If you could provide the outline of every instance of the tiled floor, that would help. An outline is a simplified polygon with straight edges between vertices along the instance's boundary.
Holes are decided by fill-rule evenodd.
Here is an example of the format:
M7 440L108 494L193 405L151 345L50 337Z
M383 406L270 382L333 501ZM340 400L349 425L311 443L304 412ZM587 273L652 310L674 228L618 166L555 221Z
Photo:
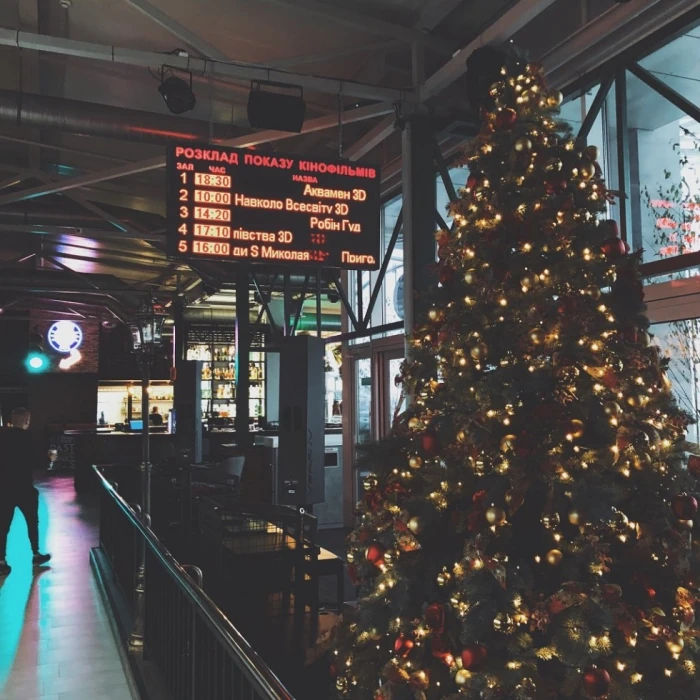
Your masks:
M9 538L7 558L13 572L0 582L0 700L132 700L115 642L89 563L89 549L97 544L97 513L94 504L76 496L71 479L56 478L36 484L40 491L40 520L41 548L54 556L49 567L32 570L31 555L23 517L16 511Z

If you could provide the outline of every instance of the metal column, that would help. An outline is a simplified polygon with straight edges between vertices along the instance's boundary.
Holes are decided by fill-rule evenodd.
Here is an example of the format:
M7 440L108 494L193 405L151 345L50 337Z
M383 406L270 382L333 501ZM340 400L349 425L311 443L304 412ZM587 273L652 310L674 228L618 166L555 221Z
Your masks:
M236 415L235 419L236 439L238 447L247 447L250 442L249 419L249 392L250 388L249 373L249 362L251 338L250 318L249 281L249 271L247 265L240 265L237 272L236 285L235 359Z
M404 256L404 323L407 335L411 333L424 310L424 304L414 298L416 294L424 293L430 285L428 268L435 260L435 239L436 183L433 159L434 137L430 119L423 115L414 115L408 119L402 137L403 169L403 234Z
M620 232L623 240L632 243L631 230L631 205L630 162L630 150L628 120L626 71L623 67L616 75L615 80L617 147L617 159L620 218Z

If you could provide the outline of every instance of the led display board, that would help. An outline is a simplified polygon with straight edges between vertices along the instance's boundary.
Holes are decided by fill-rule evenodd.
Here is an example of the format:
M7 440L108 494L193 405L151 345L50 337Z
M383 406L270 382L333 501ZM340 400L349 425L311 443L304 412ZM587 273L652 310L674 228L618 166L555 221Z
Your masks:
M380 249L380 173L378 168L343 162L312 159L306 157L204 145L174 145L167 147L167 196L168 254L175 258L258 263L371 270L378 268Z

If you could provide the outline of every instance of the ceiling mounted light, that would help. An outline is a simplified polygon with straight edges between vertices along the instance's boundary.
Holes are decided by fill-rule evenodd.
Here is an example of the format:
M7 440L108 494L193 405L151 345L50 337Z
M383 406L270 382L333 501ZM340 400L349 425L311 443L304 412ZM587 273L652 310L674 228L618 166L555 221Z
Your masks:
M158 88L170 112L174 114L181 114L194 109L196 102L196 98L192 88L192 76L189 72L189 84L184 80L174 75L171 69L164 67L159 72L161 82Z
M303 87L271 82L253 81L249 95L247 112L249 124L252 128L267 129L297 133L301 132L304 122L306 106L303 97Z

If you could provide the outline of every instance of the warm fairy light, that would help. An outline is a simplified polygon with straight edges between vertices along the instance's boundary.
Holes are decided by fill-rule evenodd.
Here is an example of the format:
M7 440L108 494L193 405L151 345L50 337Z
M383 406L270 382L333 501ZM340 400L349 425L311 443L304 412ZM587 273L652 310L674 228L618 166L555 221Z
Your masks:
M666 669L665 668L664 673L666 677L671 677L672 675L672 670L670 669Z
M618 671L622 672L625 671L626 667L626 664L620 661L618 661L616 665Z
M508 302L506 298L502 297L499 301L500 305L505 307L506 305L507 307Z
M632 674L630 678L630 682L633 684L640 684L643 679L643 678L642 674L637 672L637 673Z

